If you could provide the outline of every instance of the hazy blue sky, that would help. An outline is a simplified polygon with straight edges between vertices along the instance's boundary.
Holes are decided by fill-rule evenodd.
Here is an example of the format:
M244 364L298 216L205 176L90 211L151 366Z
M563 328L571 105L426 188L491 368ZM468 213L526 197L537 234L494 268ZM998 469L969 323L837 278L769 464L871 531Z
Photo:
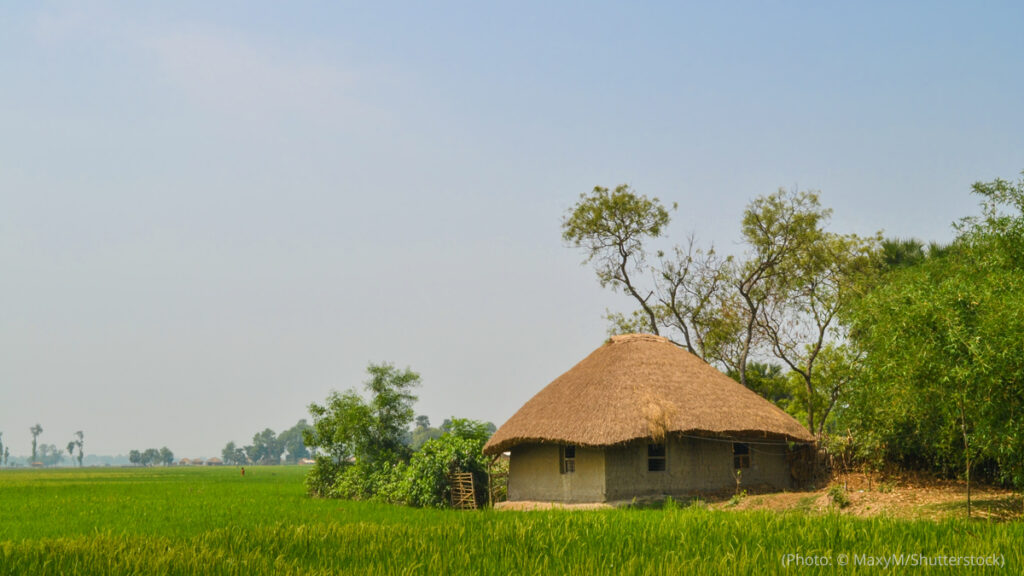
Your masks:
M426 3L98 2L26 2L0 9L0 429L16 455L30 452L29 426L43 424L42 442L63 446L82 428L88 453L110 453L167 445L180 457L214 456L229 439L244 443L259 429L289 427L332 390L361 385L367 362L391 361L422 372L418 410L436 422L451 414L503 423L526 399L603 342L605 308L626 309L630 301L604 291L560 237L559 219L583 191L628 182L639 192L680 204L669 233L678 241L690 234L734 251L741 211L751 198L783 187L821 190L823 202L835 210L832 230L949 240L952 221L975 211L972 181L1015 177L1024 166L1024 6L1020 3L855 2L603 3Z

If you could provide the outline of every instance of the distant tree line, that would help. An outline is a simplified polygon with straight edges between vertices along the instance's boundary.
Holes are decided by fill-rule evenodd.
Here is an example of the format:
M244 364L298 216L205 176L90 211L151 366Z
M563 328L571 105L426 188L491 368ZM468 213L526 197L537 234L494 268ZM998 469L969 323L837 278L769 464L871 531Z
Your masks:
M225 464L234 465L254 464L271 465L281 464L283 456L284 462L293 464L302 459L309 458L311 454L304 441L304 432L311 427L304 419L300 419L296 425L278 434L269 428L255 434L251 444L244 446L237 446L234 441L229 442L222 450L222 459Z
M29 428L32 436L32 446L31 457L28 461L29 465L54 466L63 461L63 452L53 444L39 444L38 439L43 432L43 427L38 423ZM77 431L67 446L68 457L75 458L74 451L78 451L77 460L80 467L84 453L84 435L83 431ZM3 433L0 431L0 465L8 466L10 462L10 448L4 444L2 440Z
M36 459L33 460L33 464L38 463L48 467L60 464L63 459L63 452L55 444L44 444L39 445Z
M0 465L4 466L8 466L9 456L9 448L4 444L2 438L4 432L0 431Z
M430 426L430 420L428 416L424 415L418 415L415 418L413 427L408 442L413 451L417 451L429 440L436 439L454 431L457 425L457 419L446 418L440 427L436 428ZM491 421L484 424L484 429L489 437L496 431L496 427Z
M149 466L157 466L155 465L167 466L174 465L175 459L173 452L165 446L159 449L152 448L143 450L131 450L129 453L129 462L134 465Z

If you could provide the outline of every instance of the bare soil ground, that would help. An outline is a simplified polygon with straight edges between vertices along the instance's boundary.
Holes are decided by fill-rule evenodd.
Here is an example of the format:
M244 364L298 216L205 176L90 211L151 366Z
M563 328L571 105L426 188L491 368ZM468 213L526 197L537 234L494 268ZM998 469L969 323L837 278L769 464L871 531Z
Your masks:
M934 478L924 474L907 473L885 476L871 476L861 473L850 473L835 476L828 485L816 490L751 495L712 502L711 507L725 509L751 510L756 509L821 511L832 510L856 516L870 516L883 515L905 518L924 518L937 520L956 516L965 517L967 513L966 485L963 481ZM971 484L971 517L1001 520L1019 519L1023 517L1021 495L999 487ZM841 508L830 493L833 486L840 487L850 502Z
M493 507L497 510L545 510L556 509L579 510L607 509L614 507L609 503L586 503L574 504L533 501L522 501L510 502L509 501L496 503Z
M699 497L709 508L725 510L759 510L819 512L833 511L845 514L864 517L880 515L911 519L926 519L939 520L951 517L967 517L966 484L962 481L935 478L925 474L909 473L870 476L862 473L848 473L834 476L831 482L818 488L789 492L760 492L752 489L751 493L738 497L724 493ZM996 520L1024 519L1024 506L1020 494L998 487L972 484L972 517ZM657 507L661 502L629 502L570 504L530 501L497 503L494 508L501 510L546 510L550 509L589 510L635 505ZM839 506L832 496L833 487L840 487L849 502L846 506ZM687 505L685 501L680 500L681 505Z

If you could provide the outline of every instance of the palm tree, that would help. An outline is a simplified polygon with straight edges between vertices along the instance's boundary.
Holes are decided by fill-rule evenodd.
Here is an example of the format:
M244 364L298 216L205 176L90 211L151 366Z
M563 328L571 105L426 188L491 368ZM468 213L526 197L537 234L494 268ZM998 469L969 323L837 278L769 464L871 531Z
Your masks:
M895 269L913 266L922 262L926 257L926 253L924 249L924 244L919 240L911 238L909 239L889 238L882 241L881 245L882 251L882 258L887 269Z
M75 432L76 441L74 439L73 443L78 449L78 455L77 459L78 461L79 467L81 467L84 453L83 451L84 441L84 432L80 430Z
M32 435L32 463L36 462L37 454L37 437L42 433L43 429L38 423L29 429Z

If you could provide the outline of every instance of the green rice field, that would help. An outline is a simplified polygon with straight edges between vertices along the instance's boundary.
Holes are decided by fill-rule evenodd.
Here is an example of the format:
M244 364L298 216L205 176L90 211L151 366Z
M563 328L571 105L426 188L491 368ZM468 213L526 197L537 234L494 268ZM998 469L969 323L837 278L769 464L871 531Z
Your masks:
M887 573L1024 574L1024 524L1019 522L909 521L883 518L861 519L832 514L715 511L700 507L540 512L423 510L373 503L307 499L303 492L304 467L250 467L243 478L235 468L0 470L0 574L234 574L250 576L269 574L724 574L879 573L879 562L904 562ZM952 563L998 562L1002 566L956 567Z

